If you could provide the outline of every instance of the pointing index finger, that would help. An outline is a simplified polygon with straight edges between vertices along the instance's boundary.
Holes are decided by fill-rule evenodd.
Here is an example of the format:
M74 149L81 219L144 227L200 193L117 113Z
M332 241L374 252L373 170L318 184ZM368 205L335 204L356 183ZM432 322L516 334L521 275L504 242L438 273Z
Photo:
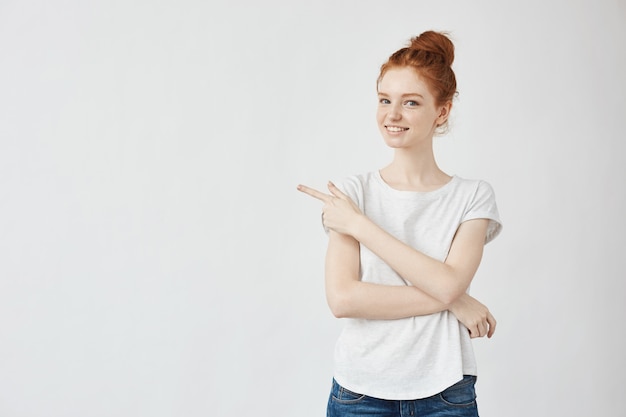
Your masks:
M323 202L329 202L332 198L332 196L321 192L315 189L308 187L304 185L298 185L297 189L302 192L311 196Z

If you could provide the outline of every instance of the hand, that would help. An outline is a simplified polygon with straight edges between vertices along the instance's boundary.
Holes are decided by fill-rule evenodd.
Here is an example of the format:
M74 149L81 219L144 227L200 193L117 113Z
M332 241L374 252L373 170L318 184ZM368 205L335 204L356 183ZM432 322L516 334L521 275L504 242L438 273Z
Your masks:
M322 220L325 227L339 233L353 236L358 220L362 215L362 213L356 204L345 194L340 190L330 181L327 186L331 194L326 194L312 188L302 185L297 186L298 190L315 198L325 203L322 210Z
M495 331L496 327L496 320L490 312L487 307L474 298L466 294L464 294L450 305L449 309L464 326L468 328L471 338L482 337L486 336L491 338Z

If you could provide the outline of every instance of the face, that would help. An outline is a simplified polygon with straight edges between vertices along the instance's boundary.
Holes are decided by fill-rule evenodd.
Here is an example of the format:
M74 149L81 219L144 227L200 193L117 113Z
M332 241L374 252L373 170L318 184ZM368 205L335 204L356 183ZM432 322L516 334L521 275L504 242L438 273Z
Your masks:
M420 78L416 71L409 67L390 68L378 83L378 99L377 122L382 135L387 145L393 148L418 148L422 146L431 146L432 140L436 127L446 122L451 106L451 102L441 106L436 105L435 98L430 92L427 83Z

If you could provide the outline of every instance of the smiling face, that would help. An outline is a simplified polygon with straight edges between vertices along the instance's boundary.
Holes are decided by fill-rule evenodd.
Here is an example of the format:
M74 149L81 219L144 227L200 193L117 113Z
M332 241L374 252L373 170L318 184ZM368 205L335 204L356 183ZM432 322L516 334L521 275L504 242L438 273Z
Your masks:
M407 67L397 67L388 69L378 83L378 99L377 122L382 135L387 145L393 148L418 148L426 145L430 146L436 128L447 120L451 106L450 102L438 105L427 85L414 69Z

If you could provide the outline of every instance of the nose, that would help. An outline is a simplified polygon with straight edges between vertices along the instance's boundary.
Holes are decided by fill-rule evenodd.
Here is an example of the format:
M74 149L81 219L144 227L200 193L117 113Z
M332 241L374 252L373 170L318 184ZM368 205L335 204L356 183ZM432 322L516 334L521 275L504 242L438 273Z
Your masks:
M402 115L399 105L395 104L390 107L388 114L388 118L391 120L397 121L397 120L401 119Z

